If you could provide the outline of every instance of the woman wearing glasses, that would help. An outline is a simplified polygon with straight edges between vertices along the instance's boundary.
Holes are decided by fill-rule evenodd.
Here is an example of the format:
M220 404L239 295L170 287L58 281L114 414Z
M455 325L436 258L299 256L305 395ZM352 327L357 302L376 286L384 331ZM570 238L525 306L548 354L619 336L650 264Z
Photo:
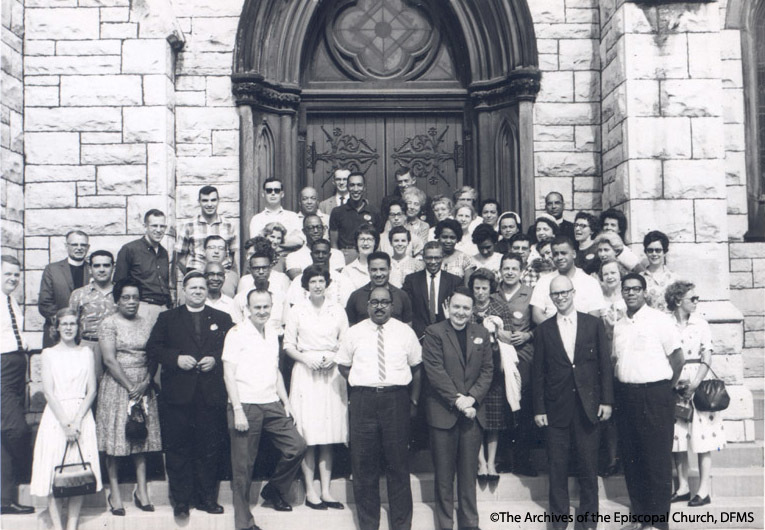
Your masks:
M726 445L726 441L721 412L711 412L699 411L694 408L692 419L688 422L679 419L675 419L673 454L677 475L678 485L672 496L671 502L688 501L688 506L702 506L710 503L711 451L718 451ZM696 293L694 284L686 281L676 281L667 287L665 295L667 307L672 313L674 322L680 333L685 362L676 388L682 396L693 404L693 395L700 383L710 375L709 368L712 358L712 348L710 327L706 321L695 313L699 299ZM698 454L699 484L695 495L691 497L688 480L688 450Z
M668 252L669 244L669 239L663 232L657 231L651 231L646 234L643 241L644 251L648 262L647 269L640 273L645 277L647 285L646 298L646 303L650 306L663 311L667 311L665 296L665 291L668 286L677 280L675 276L666 266L666 256Z

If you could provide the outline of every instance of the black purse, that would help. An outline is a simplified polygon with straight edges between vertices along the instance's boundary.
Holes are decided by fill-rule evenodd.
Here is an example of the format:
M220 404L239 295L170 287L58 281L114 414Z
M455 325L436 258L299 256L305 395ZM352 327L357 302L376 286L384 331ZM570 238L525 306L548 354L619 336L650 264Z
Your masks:
M125 431L126 439L133 443L139 443L144 441L148 435L148 430L146 426L146 419L144 410L140 400L132 405L129 411L127 421L125 427Z
M693 401L694 406L698 411L713 412L724 410L729 407L730 398L725 387L725 383L717 377L715 372L712 370L710 365L702 361L701 363L707 366L712 374L716 379L710 379L702 381L694 392Z
M60 467L55 465L53 477L52 492L55 498L61 498L84 495L94 493L97 485L96 478L90 463L84 461L78 440L75 440L74 444L76 444L80 458L80 463L68 464L64 464L70 443L68 441Z

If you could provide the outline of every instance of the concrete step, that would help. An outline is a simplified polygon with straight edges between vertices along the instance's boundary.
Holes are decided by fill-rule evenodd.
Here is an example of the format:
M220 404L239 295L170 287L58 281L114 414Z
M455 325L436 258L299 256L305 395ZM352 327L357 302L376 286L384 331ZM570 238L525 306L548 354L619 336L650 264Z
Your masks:
M175 520L170 506L158 506L155 513L147 513L128 506L126 517L116 517L102 509L91 507L83 508L79 528L83 530L163 530L180 527L185 530L230 530L234 528L233 507L226 503L224 515L210 515L192 509L189 519ZM759 497L713 498L713 504L699 508L690 508L685 505L675 504L670 515L672 529L697 530L716 527L732 529L764 528L763 497ZM354 530L358 527L355 506L351 505L342 510L315 511L299 505L290 513L280 513L270 509L256 508L252 510L256 523L265 530L315 530L320 527L335 530ZM478 501L480 525L484 530L499 530L518 529L529 530L544 529L549 526L542 521L546 513L546 502L523 501L511 502L504 501ZM616 530L626 523L614 519L628 515L627 498L601 500L599 513L602 522L597 526L602 530ZM23 516L1 516L0 520L3 530L48 530L50 521L47 511L38 511L38 514ZM429 503L415 503L412 528L419 530L435 530L433 505ZM380 530L389 530L386 504L382 508ZM575 514L573 506L571 516Z
M502 474L499 483L493 486L484 486L478 488L478 500L487 502L503 500L509 502L537 501L542 503L547 499L548 489L547 476L523 477L511 474ZM713 497L737 497L764 496L762 468L717 468L712 467L711 493ZM433 473L411 474L413 501L426 503L434 501L434 478ZM627 496L627 490L623 475L606 478L599 478L599 494L601 499L613 499ZM339 502L354 503L354 497L351 479L339 478L332 481L332 493ZM168 485L166 481L153 481L149 486L152 502L157 506L169 504ZM30 504L41 508L45 506L45 499L28 495L28 486L21 486L19 492L19 497L21 504ZM218 499L221 504L232 503L232 492L229 482L221 482ZM106 496L104 492L86 497L85 506L106 507ZM301 481L296 481L291 496L294 504L302 504L305 497ZM120 490L123 502L132 506L133 484L122 484ZM263 504L258 495L264 482L254 482L251 495L251 502ZM695 490L698 480L698 472L691 469L690 476L691 489ZM570 477L569 481L572 498L577 498L576 480ZM387 488L384 478L380 482L381 495L387 495ZM316 481L317 492L319 487Z

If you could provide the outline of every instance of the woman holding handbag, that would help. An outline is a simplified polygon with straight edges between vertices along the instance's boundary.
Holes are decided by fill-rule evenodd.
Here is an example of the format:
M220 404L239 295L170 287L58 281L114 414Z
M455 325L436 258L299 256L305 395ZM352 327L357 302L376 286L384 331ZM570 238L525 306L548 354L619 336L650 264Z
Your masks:
M93 354L89 347L78 346L78 317L76 312L67 307L56 312L51 332L57 344L42 351L41 358L43 390L47 403L42 416L35 444L30 492L34 496L47 496L50 515L56 530L63 530L61 499L54 497L54 484L63 464L83 464L82 470L87 470L89 465L91 479L95 484L91 491L101 490L99 461L95 425L91 411L91 407L96 397L96 384ZM66 530L77 529L83 498L81 494L69 498Z
M689 507L702 506L710 503L711 451L718 451L725 446L726 442L721 412L700 411L695 407L690 421L675 420L673 451L678 480L678 486L672 496L672 502L688 501ZM674 322L680 332L685 361L676 389L683 397L691 402L695 391L710 373L712 353L711 335L708 323L695 313L699 298L696 294L694 284L686 281L676 281L668 286L665 292L667 307L672 313ZM700 480L695 496L691 497L688 480L688 450L698 454Z
M145 347L152 329L151 323L138 315L141 291L139 285L134 279L126 278L114 284L113 295L118 311L103 320L99 329L99 343L106 369L102 378L98 399L97 424L99 450L105 452L110 485L110 493L107 499L112 515L124 517L125 511L118 485L116 457L132 455L136 470L137 487L133 494L133 501L138 508L144 511L155 511L148 497L146 478L146 453L162 451L157 399L150 384L157 367L148 366ZM129 416L135 418L134 409L137 405L138 421L143 420L145 429L126 430ZM130 422L132 427L140 427L140 423Z

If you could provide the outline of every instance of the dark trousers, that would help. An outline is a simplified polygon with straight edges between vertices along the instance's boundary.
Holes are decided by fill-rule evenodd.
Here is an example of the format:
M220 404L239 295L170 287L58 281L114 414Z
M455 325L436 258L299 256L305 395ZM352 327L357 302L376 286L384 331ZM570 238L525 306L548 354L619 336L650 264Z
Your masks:
M531 449L537 445L537 438L540 434L540 430L536 426L533 417L531 382L531 362L521 359L518 366L521 377L521 390L520 410L514 412L514 430L512 434L512 467L523 471L532 470L533 466L531 459Z
M269 482L282 496L286 496L299 470L306 447L305 442L297 431L293 419L286 416L283 405L279 401L265 404L241 404L250 427L247 432L235 431L233 409L229 404L227 413L229 434L231 443L232 487L236 529L250 528L255 524L250 509L250 492L252 481L252 475L261 436L264 431L269 434L273 443L280 453L281 457Z
M380 521L380 457L384 454L390 517L390 529L395 530L407 530L411 529L413 508L408 459L409 423L409 395L405 386L387 389L383 392L376 392L374 388L352 387L349 407L350 425L350 447L353 478L353 489L356 502L360 530L378 530Z
M0 431L1 435L0 452L0 481L1 501L2 505L6 506L17 501L17 476L19 469L24 467L30 457L28 439L29 431L25 418L24 399L27 362L26 353L20 352L0 354Z
M454 495L454 476L456 470L458 504L457 511L458 527L478 527L478 518L476 494L476 485L478 462L478 453L483 440L482 430L477 421L461 417L451 429L430 428L430 437L431 451L434 464L435 493L436 498L435 509L438 528L445 529L453 529Z
M549 509L552 514L561 515L568 515L570 506L569 502L568 481L569 456L572 450L575 455L579 488L580 503L576 514L593 514L598 511L598 494L597 471L599 440L599 426L590 422L579 402L568 426L562 427L549 426L547 436L547 451L549 463ZM587 521L582 526L592 528L597 527L597 521ZM565 528L566 524L560 524L559 528Z
M160 413L161 427L170 495L175 504L191 504L216 502L218 489L218 471L227 446L226 432L224 427L225 410L223 405L208 405L198 391L191 403L180 405L160 401Z
M643 386L616 383L616 415L625 476L633 514L646 515L664 515L670 511L670 500L672 489L672 458L671 454L674 428L674 398L669 380ZM668 528L668 523L654 523L655 527L663 530Z

